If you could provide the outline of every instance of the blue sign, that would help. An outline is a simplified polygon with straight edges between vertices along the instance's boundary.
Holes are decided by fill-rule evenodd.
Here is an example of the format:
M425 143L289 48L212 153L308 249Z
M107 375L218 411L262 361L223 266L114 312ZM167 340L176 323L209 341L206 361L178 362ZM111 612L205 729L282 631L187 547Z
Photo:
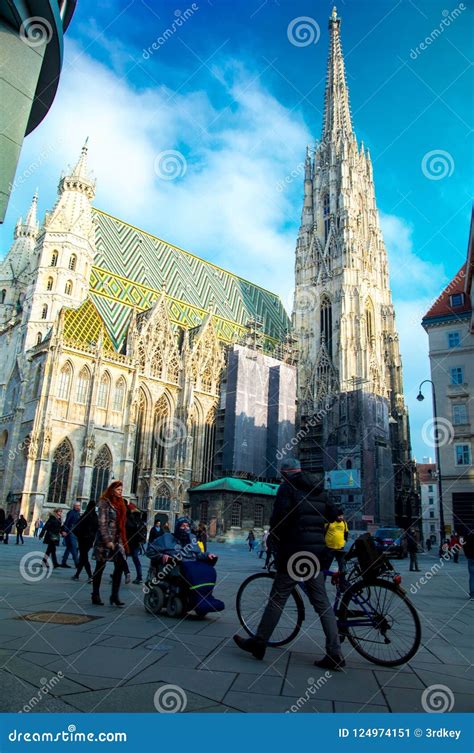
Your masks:
M346 470L334 470L325 473L325 488L329 490L360 490L361 488L360 469L348 469Z

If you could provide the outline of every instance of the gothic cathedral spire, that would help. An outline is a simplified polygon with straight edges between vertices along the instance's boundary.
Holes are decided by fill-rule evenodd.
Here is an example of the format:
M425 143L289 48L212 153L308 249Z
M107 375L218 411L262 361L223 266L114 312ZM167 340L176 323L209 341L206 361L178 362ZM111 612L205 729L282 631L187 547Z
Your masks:
M340 35L341 22L334 8L329 21L329 54L321 141L316 146L312 160L308 149L305 162L302 218L296 246L293 326L299 347L298 388L300 423L323 411L324 421L319 421L312 440L309 432L300 448L301 461L311 470L329 470L333 468L363 468L362 460L372 442L374 455L370 461L372 472L365 471L365 512L370 514L376 503L378 486L387 485L386 470L376 470L392 466L392 440L404 450L402 463L409 462L409 440L407 416L403 396L401 362L389 281L387 255L379 223L370 154L361 144L359 148L353 129ZM394 497L386 492L384 510L374 515L380 522L393 523Z

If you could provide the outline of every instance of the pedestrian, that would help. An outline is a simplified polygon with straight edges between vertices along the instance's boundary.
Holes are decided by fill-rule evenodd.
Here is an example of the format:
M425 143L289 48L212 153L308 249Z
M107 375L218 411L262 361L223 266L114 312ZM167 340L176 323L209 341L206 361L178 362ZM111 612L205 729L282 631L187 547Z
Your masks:
M51 559L54 570L59 567L56 555L56 548L60 541L61 523L61 518L62 512L60 508L56 508L50 515L46 523L42 528L39 536L47 546L43 561L44 566L47 567L49 563L48 560L48 555Z
M249 551L252 552L254 547L255 541L255 535L252 529L250 529L247 537L246 542L248 542Z
M299 567L303 563L310 568L309 577L305 578L305 590L312 605L319 616L326 639L326 654L323 659L315 661L316 666L332 670L340 670L345 664L341 649L336 618L328 599L323 575L325 546L324 535L325 523L336 520L336 508L330 504L322 483L314 477L302 472L300 463L293 458L285 458L281 466L283 481L278 490L270 522L270 535L275 541L277 571L268 601L257 629L255 638L243 638L236 634L233 639L241 649L250 652L257 659L263 659L268 641L278 623L287 600L301 579Z
M37 519L34 524L34 538L36 538L38 537L39 529L39 519Z
M348 525L344 518L344 514L342 510L338 510L336 520L326 524L325 541L331 563L334 557L338 564L338 568L340 575L344 575L345 571L345 553L344 548L348 538ZM330 563L328 557L328 563Z
M162 527L163 533L170 533L170 527L168 522L165 522Z
M136 579L132 582L135 584L142 584L142 567L139 555L141 544L146 541L147 532L145 524L143 523L141 513L135 504L131 502L127 506L126 531L129 553L135 566L136 572Z
M79 576L83 569L85 569L88 577L88 582L92 582L92 571L89 561L88 554L94 543L98 527L98 517L96 511L96 502L92 499L88 504L85 511L80 517L74 528L75 534L77 538L79 558L76 572L72 578L74 580L79 580Z
M458 534L454 531L450 539L449 545L450 553L453 559L453 562L457 564L459 560L460 542Z
M77 500L71 509L67 514L61 533L64 538L65 548L61 563L61 567L66 568L72 567L66 563L70 553L72 557L76 568L78 567L79 561L77 547L77 538L75 532L75 527L81 516L81 503Z
M114 566L112 577L112 590L110 598L110 605L121 606L125 605L120 601L119 594L122 574L125 570L126 556L128 549L126 530L127 509L122 496L123 486L122 481L114 481L104 492L99 499L98 520L98 529L94 546L94 552L96 560L96 565L93 577L92 603L96 605L103 605L100 595L100 588L103 572L107 562L113 562Z
M154 524L151 528L149 533L148 542L149 545L153 543L159 536L163 535L163 532L161 528L161 521L159 516L155 516L154 520Z
M267 547L266 543L268 538L268 531L265 529L262 535L259 546L258 554L258 558L261 559L266 551Z
M9 535L11 534L13 527L14 523L14 519L11 513L9 513L5 521L4 528L4 544L8 544Z
M23 531L27 528L28 524L26 520L22 514L21 514L18 519L16 523L16 545L19 545L21 539L21 544L24 544Z
M471 600L474 599L474 532L468 533L464 542L463 548L467 561L468 566L469 582L469 597Z
M5 519L5 512L2 507L1 509L0 507L0 542L4 540Z
M426 540L425 544L427 552L431 551L432 545L431 537L428 537Z
M204 553L207 552L207 529L206 525L201 521L198 526L197 539L202 545L202 550Z
M415 529L411 528L407 533L406 537L407 539L407 549L410 559L410 565L409 570L412 571L419 572L418 562L417 558L418 550L418 544Z

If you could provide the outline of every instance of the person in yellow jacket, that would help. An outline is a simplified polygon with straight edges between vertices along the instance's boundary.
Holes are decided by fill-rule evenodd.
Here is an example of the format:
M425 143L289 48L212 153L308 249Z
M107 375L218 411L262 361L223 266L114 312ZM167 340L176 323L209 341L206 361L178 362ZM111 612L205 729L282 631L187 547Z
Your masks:
M325 543L331 557L331 562L333 557L337 560L339 571L342 575L345 571L344 547L348 537L348 525L344 518L343 512L340 509L335 521L331 523L327 523L325 527Z

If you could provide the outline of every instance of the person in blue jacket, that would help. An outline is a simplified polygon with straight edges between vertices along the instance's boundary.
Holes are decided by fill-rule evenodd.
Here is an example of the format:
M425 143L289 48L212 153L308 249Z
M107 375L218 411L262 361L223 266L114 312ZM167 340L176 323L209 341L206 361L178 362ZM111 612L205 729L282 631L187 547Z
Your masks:
M189 518L185 516L177 517L175 525L174 532L165 532L149 545L147 552L147 556L151 558L160 557L163 564L166 564L171 558L176 557L179 561L186 560L199 560L213 565L217 560L217 555L201 552L196 535L191 530L191 522Z

